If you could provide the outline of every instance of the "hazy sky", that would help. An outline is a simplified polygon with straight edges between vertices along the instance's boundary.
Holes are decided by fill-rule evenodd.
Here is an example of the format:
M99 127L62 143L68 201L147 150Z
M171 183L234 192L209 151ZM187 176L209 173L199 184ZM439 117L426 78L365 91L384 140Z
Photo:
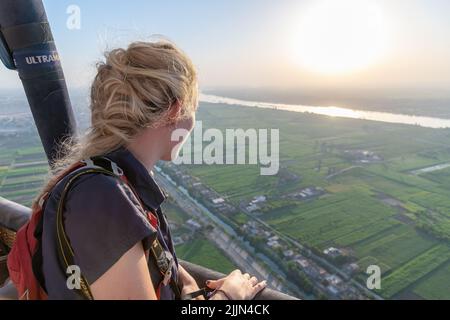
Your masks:
M87 86L92 79L95 63L105 49L123 45L133 40L144 40L155 34L161 34L174 41L190 55L199 70L202 87L226 86L315 87L353 87L450 88L450 0L364 0L367 5L375 6L382 25L366 25L366 9L355 8L355 13L348 6L349 0L207 0L122 1L106 0L44 0L46 8L68 83L70 87ZM363 67L355 70L345 68L336 74L318 71L317 66L330 69L329 65L341 61L351 64L367 54ZM65 26L69 15L65 12L70 4L78 5L81 10L81 30L70 30ZM20 86L16 73L0 67L0 88ZM343 1L347 3L342 10L326 12L320 6L325 1L339 3ZM381 41L383 49L379 52L372 52L372 45ZM335 29L344 34L323 34L330 29ZM383 30L374 33L372 27ZM309 47L303 49L302 43Z

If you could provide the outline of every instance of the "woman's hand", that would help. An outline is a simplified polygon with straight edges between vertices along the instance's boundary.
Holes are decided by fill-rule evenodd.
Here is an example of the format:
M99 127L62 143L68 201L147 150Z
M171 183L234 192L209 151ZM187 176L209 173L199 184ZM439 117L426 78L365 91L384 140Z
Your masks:
M182 286L181 293L182 297L192 292L200 290L194 278L180 265L178 267L178 277L179 281ZM204 296L200 296L196 298L193 299L196 300L204 300Z
M266 286L266 281L258 282L257 277L251 277L248 273L242 274L241 270L236 270L231 272L228 276L218 280L210 280L206 283L209 288L214 289L221 290L213 296L213 298L217 295L221 295L219 296L226 299L239 300L250 300L254 298L259 291L263 290Z

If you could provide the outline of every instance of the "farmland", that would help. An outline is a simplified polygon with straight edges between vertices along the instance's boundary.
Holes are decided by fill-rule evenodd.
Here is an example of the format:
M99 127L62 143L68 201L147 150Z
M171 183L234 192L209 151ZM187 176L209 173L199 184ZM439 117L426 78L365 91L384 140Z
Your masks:
M222 130L226 128L278 128L280 132L280 170L301 177L296 181L286 180L281 174L270 176L260 176L259 165L182 165L192 174L239 208L241 204L250 202L255 195L266 195L267 201L258 213L258 217L280 232L298 241L319 253L332 246L347 250L352 260L360 266L360 273L354 277L363 284L367 276L364 272L368 265L375 264L380 266L382 273L382 289L376 291L385 298L450 298L450 287L440 284L450 282L449 262L450 238L450 168L413 175L414 170L450 162L450 129L434 129L328 117L214 104L202 104L197 118L201 120L204 128L213 127ZM298 201L286 199L285 195L311 185L324 188L327 193L312 201ZM364 149L377 155L382 160L364 162L350 156ZM230 215L237 223L241 223L242 214ZM428 283L435 283L438 287L437 294Z
M299 242L321 256L326 248L335 247L345 250L350 260L360 267L354 279L365 285L367 265L379 265L382 273L381 290L374 290L384 298L449 299L450 295L450 235L450 168L416 173L420 169L450 163L450 129L429 129L420 127L279 111L247 108L236 106L202 103L197 116L203 123L203 127L224 130L228 128L277 128L280 134L280 172L275 176L261 176L259 165L181 165L188 172L236 207L238 211L227 217L238 226L252 219L241 209L255 197L264 195L267 199L255 215L277 231ZM16 136L10 135L0 138L0 195L29 206L45 177L47 166L39 140L34 132L26 132ZM176 246L180 257L225 272L234 268L232 262L199 234ZM166 209L170 221L182 226L188 217L174 203L168 203ZM312 186L322 188L324 193L310 200L299 200L291 195ZM190 232L182 227L174 231L175 237Z
M47 175L48 169L48 165L44 153L36 134L28 133L18 136L13 136L6 138L2 138L0 145L1 150L0 165L0 196L25 205L30 206L40 189Z
M215 247L212 243L207 240L203 238L199 237L192 241L178 246L176 248L177 252L177 256L181 259L183 259L223 273L227 274L236 269L235 265L227 258L223 254L220 250Z

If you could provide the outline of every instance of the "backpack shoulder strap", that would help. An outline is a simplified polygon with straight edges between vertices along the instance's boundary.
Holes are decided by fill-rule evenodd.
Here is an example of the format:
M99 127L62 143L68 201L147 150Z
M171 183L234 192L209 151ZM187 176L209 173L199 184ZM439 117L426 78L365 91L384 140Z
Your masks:
M58 256L64 275L70 266L75 265L74 260L74 253L66 234L64 226L63 217L64 203L69 190L77 178L83 175L93 173L98 173L114 176L114 173L99 167L88 167L84 170L80 170L69 177L67 182L64 187L58 203L56 215L56 224L57 242ZM76 289L85 299L93 300L93 296L91 292L89 284L83 274L80 274L80 289Z

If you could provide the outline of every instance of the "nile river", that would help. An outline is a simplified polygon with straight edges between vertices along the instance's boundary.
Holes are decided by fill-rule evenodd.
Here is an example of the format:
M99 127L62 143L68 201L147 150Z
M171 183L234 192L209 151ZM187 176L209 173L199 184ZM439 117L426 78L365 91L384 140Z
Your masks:
M249 107L254 107L297 112L318 114L327 116L377 121L389 123L395 123L411 125L416 125L431 128L450 128L450 119L437 118L420 116L409 115L381 112L357 110L332 106L313 106L286 104L251 101L235 99L212 95L202 94L200 96L200 102L217 103L233 105L239 105Z

